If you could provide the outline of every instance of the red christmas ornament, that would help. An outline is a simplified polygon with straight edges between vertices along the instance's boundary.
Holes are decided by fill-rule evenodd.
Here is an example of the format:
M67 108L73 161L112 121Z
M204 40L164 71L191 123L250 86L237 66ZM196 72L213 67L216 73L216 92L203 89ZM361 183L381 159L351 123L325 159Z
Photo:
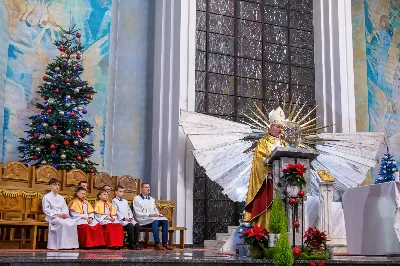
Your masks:
M87 99L91 99L92 97L92 95L90 94L85 94L85 96Z
M44 111L41 111L41 115L44 115Z
M45 100L49 99L48 98L48 96L43 96L42 98Z
M87 112L87 110L85 109L81 111L83 112L81 113L86 114Z
M57 129L56 125L53 125L52 128L53 130L57 130Z
M81 135L82 139L83 138L87 135L83 133Z
M52 109L48 109L47 112L49 114L53 113L52 112Z
M289 199L289 204L293 206L296 202L296 199L292 198Z
M80 131L77 130L73 133L77 136L79 136L81 134Z
M47 77L48 76L43 76L43 80L46 81Z
M55 93L60 93L60 92L59 88L55 88L54 92L55 90Z
M81 58L80 54L79 56L78 54L76 57L77 60L80 60Z
M75 112L71 111L70 114L71 117L74 117L75 116Z
M90 173L94 173L94 169L90 169Z
M70 81L69 77L68 79L67 77L65 80L66 83L69 83Z
M299 247L295 247L292 249L293 255L293 256L297 257L298 256L302 253L301 249Z
M78 33L76 33L76 37L79 38L81 37L81 35L78 31Z
M69 144L68 140L66 140L62 143L66 146L69 145Z
M54 150L55 149L55 145L53 144L52 144L49 146L51 150Z
M92 169L92 166L90 165L87 167L90 169Z
M300 190L298 193L298 197L299 197L303 198L304 196L304 191Z
M32 160L38 160L38 156L37 155L33 155L35 156L32 156Z
M81 161L82 159L82 157L78 155L77 158L78 161Z
M79 68L79 67L82 65L78 64L75 66Z
M64 47L62 46L60 46L59 49L59 51L63 52L64 51Z
M40 134L38 133L34 133L33 136L33 138L39 138L40 136Z
M293 223L293 227L296 228L298 228L300 225L299 221L294 221Z

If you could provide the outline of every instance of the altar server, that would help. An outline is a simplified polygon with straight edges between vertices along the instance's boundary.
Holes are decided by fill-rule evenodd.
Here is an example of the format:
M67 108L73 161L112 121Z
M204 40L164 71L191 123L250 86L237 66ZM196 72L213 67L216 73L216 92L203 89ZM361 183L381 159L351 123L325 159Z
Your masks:
M166 243L168 243L168 219L164 217L159 212L156 206L154 198L150 197L150 184L146 183L141 183L141 194L135 197L133 204L135 213L137 219L140 224L146 227L152 228L152 231L155 243L155 250L163 250L165 249L170 250L174 249ZM162 245L160 244L159 231L160 225L162 228Z
M78 232L78 236L79 244L80 248L88 248L100 246L104 246L105 244L103 236L102 226L94 219L94 210L90 203L85 200L86 196L86 189L79 187L76 192L77 198L71 201L69 205L70 213L71 218L75 220L77 225Z
M117 213L111 202L108 202L108 192L103 190L98 192L97 199L99 199L95 202L94 207L95 219L102 225L105 244L106 248L113 248L118 249L123 246L124 235L123 228L121 224L118 220L116 216Z
M43 211L46 216L45 220L49 222L48 241L47 248L56 250L61 249L74 249L79 247L77 230L77 226L75 220L69 218L69 213L67 205L63 197L58 194L60 185L59 181L55 178L51 178L49 182L51 192L47 193L42 200L42 205Z
M124 188L121 186L117 186L115 189L116 198L113 199L112 202L117 212L117 217L118 221L122 224L123 228L127 231L128 235L128 249L139 250L143 249L139 246L139 237L140 225L135 220L130 206L129 205L127 200L123 198L124 192Z

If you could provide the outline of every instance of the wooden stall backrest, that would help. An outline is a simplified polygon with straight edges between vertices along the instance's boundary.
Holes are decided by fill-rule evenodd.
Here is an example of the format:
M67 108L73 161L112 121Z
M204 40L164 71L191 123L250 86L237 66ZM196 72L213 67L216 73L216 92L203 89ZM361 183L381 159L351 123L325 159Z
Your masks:
M169 223L169 227L171 227L175 226L174 219L174 215L175 203L174 201L162 200L157 200L156 202L156 206L159 211L162 215L168 219Z
M117 177L117 185L121 186L125 189L124 196L125 199L128 200L129 204L131 204L133 199L135 196L140 194L140 192L141 180L128 175L122 175L124 176Z
M116 184L117 177L113 177L107 173L103 172L100 172L98 173L92 177L92 185L91 183L92 188L92 190L91 188L92 193L97 195L98 191L102 189L104 185L106 185L110 186L111 190L109 194L109 198L110 202L114 197L114 194L113 189Z

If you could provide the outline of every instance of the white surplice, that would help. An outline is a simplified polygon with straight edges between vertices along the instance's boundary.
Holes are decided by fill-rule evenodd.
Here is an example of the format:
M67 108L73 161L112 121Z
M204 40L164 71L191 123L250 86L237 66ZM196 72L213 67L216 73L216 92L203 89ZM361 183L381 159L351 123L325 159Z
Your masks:
M111 223L120 223L116 216L111 216L110 213L110 209L108 205L112 203L107 203L109 204L104 203L105 205L105 214L103 215L95 213L94 216L95 219L102 225L103 225ZM107 220L104 218L113 218L115 219L114 222L109 221L111 220Z
M134 217L131 209L129 205L127 200L122 198L117 197L112 200L113 205L117 212L117 220L123 225L121 226L125 226L129 223L133 224L134 226L137 222L134 219L130 222L124 221L124 218L135 218Z
M58 214L66 214L68 217L69 211L67 205L64 198L60 194L55 195L52 191L43 197L42 202L43 211L46 215L46 219L49 223L48 240L47 249L70 249L79 248L77 229L77 224L76 226L75 220L69 218L63 219L56 216Z
M70 217L76 221L76 225L80 225L87 224L91 226L95 226L98 222L94 218L94 213L92 213L88 214L88 208L86 204L87 203L82 202L83 212L85 213L81 214L76 212L70 209ZM92 218L92 222L89 224L87 220L81 219L83 218Z
M159 212L157 208L155 203L155 199L149 196L145 196L141 194L139 195L134 197L133 204L136 217L140 225L144 225L149 224L156 220L168 220L168 219L162 216ZM153 214L156 214L160 216L155 217L151 217L149 216Z

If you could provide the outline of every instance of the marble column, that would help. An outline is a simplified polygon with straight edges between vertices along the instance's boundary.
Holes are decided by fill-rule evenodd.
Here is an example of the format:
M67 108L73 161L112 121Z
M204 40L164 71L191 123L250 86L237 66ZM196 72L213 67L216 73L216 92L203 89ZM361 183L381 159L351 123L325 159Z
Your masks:
M185 244L192 244L193 218L193 158L190 145L179 126L180 109L194 111L195 103L195 64L196 22L196 0L156 0L153 1L155 9L154 24L155 31L154 38L153 74L152 81L152 94L151 173L144 180L151 184L153 197L165 200L172 200L176 202L175 217L175 226L186 226Z
M319 187L319 192L320 208L321 212L320 217L320 230L325 232L328 237L328 240L332 235L332 212L331 208L333 200L333 193L334 187L332 186L336 183L334 182L325 182L320 179L318 179Z

